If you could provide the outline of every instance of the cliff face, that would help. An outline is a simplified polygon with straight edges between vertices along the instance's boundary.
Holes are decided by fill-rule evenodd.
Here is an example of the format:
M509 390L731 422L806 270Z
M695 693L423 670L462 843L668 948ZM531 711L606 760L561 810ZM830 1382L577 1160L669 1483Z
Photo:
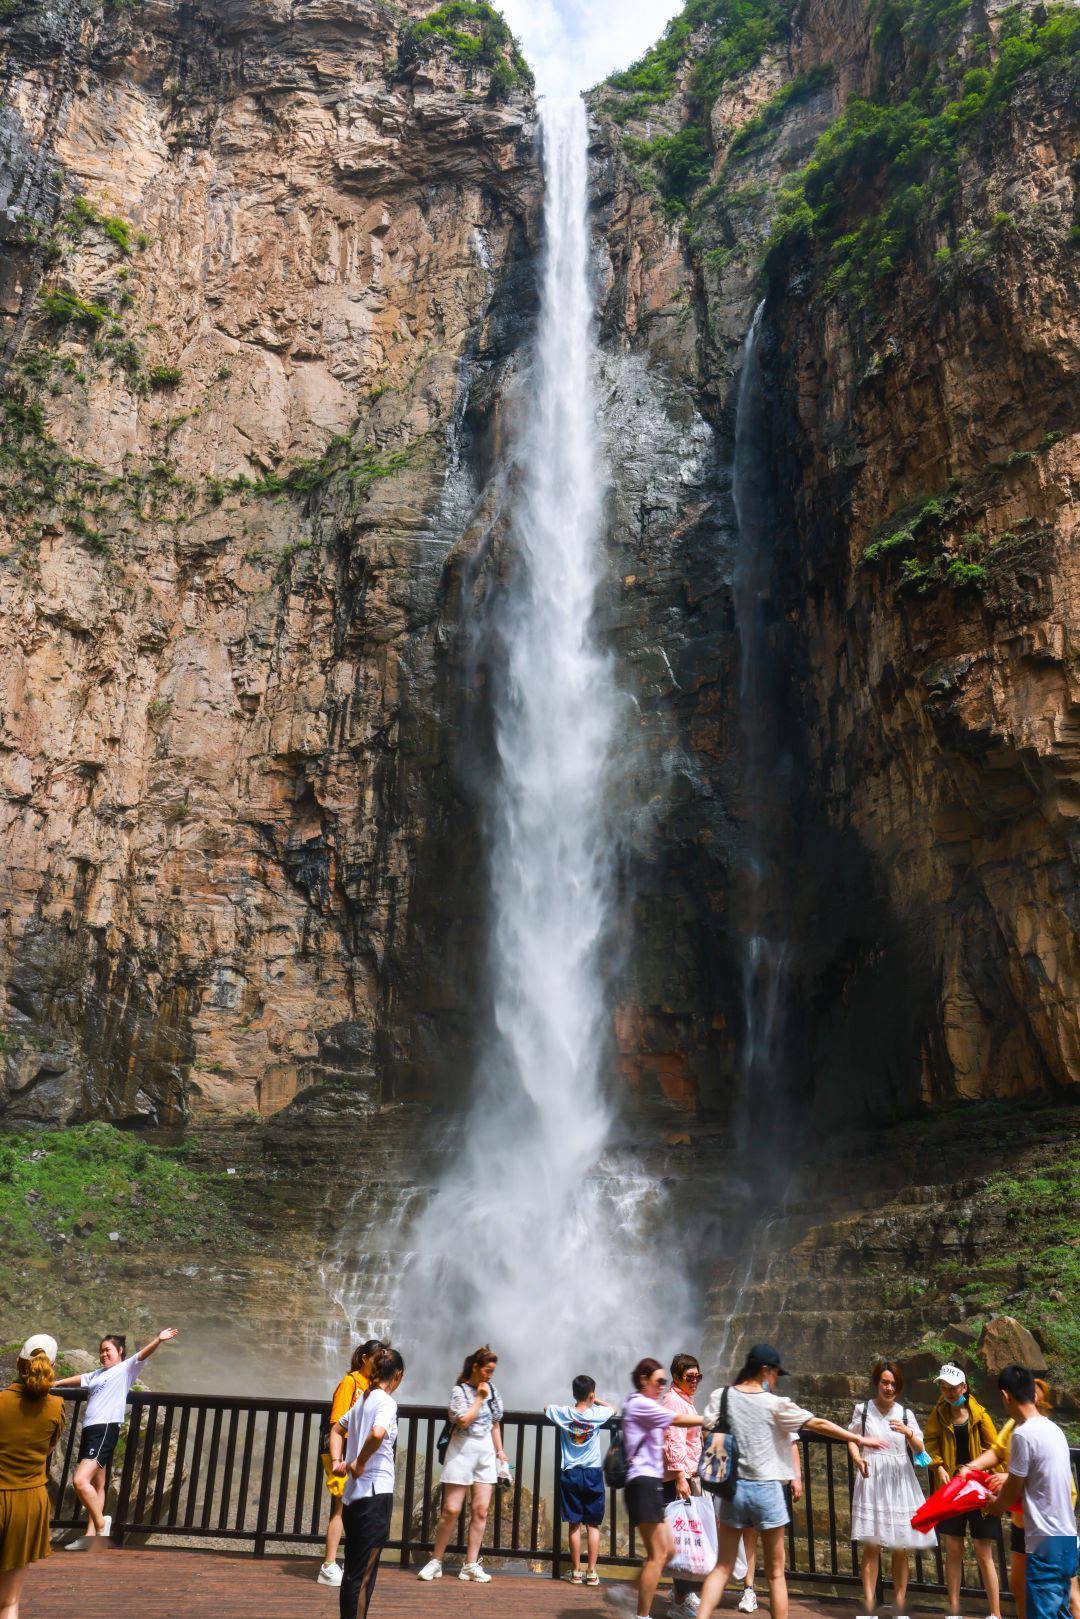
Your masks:
M1078 790L1075 575L1078 333L1075 266L1077 29L1066 10L980 14L926 4L762 6L752 19L722 0L692 0L653 52L596 94L615 199L609 236L615 266L605 317L613 342L649 343L681 377L716 429L720 466L735 459L735 391L754 305L761 296L758 482L764 483L763 644L775 777L757 796L740 753L741 687L733 601L741 555L722 474L711 511L707 569L684 578L671 711L697 792L659 845L664 885L678 872L711 914L713 1065L723 1073L746 1027L734 964L745 955L732 905L755 825L764 829L767 931L783 941L787 1024L783 1055L792 1099L836 1121L962 1099L1060 1094L1080 1081L1075 818ZM673 349L664 315L682 301L687 341Z
M5 889L2 947L7 1117L57 1120L88 1114L169 1122L212 1109L273 1111L310 1086L342 1086L366 1098L424 1092L436 1040L446 1065L468 1050L476 912L472 811L451 766L459 705L457 566L465 489L484 448L485 425L469 391L511 354L528 322L537 173L528 79L509 43L470 57L377 0L320 0L299 8L255 0L213 6L48 0L6 8L0 165L6 398L0 471L6 492L0 584L0 732Z

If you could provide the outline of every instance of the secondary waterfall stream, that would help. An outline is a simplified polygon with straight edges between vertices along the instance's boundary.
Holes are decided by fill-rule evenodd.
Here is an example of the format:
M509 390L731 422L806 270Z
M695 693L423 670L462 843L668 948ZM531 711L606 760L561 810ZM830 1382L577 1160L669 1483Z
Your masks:
M509 517L509 557L497 604L494 721L497 773L488 807L493 1028L458 1149L409 1237L410 1260L401 1291L397 1323L418 1384L433 1395L443 1391L463 1350L488 1340L499 1350L515 1403L548 1400L584 1368L617 1394L640 1353L680 1347L669 1339L684 1317L682 1284L657 1246L663 1191L641 1166L611 1148L613 1116L605 1085L611 1014L604 960L614 921L613 840L607 789L621 706L612 658L595 637L592 617L603 565L601 546L605 482L595 391L596 352L589 270L587 125L584 104L577 99L544 102L541 120L545 182L543 270L535 356L522 405Z

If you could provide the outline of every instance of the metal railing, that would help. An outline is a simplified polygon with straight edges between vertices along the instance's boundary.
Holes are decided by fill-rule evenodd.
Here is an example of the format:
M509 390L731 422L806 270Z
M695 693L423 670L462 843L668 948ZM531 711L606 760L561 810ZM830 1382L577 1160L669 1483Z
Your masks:
M272 1547L319 1547L324 1537L330 1499L317 1446L325 1401L132 1392L129 1421L114 1459L108 1499L116 1542L154 1536L249 1547L259 1557ZM559 1433L538 1413L509 1411L503 1419L503 1443L515 1469L511 1488L494 1491L483 1548L488 1557L520 1561L559 1578L567 1564L557 1484ZM844 1586L859 1581L859 1547L850 1537L850 1503L855 1470L845 1446L815 1435L802 1435L803 1497L793 1505L787 1540L789 1576L809 1584ZM397 1487L388 1548L404 1566L431 1553L438 1514L436 1439L447 1414L441 1406L401 1405L398 1410ZM74 1409L55 1465L55 1531L79 1528L86 1518L72 1485L85 1394L66 1390ZM608 1566L632 1567L638 1562L636 1537L619 1493L610 1490L600 1558ZM914 1555L912 1590L943 1590L941 1549ZM464 1514L452 1553L464 1552ZM1073 1465L1080 1482L1080 1449L1072 1450Z

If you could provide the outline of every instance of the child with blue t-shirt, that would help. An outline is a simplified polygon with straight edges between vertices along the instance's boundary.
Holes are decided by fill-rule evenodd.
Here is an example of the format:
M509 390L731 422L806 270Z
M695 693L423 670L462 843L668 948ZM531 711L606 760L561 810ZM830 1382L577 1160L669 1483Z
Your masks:
M601 1461L599 1433L615 1416L615 1407L596 1398L594 1378L580 1374L572 1381L573 1405L549 1405L544 1407L547 1419L560 1429L561 1463L559 1482L562 1518L567 1523L571 1560L570 1581L595 1586L600 1583L596 1568L599 1553L600 1529L604 1516L606 1493ZM581 1523L587 1528L587 1570L583 1577L581 1569Z

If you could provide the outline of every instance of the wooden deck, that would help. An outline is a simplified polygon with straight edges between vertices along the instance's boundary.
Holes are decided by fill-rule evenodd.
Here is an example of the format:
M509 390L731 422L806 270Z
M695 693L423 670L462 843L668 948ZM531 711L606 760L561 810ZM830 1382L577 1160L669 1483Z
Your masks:
M317 1560L295 1556L258 1558L216 1551L108 1548L84 1553L57 1552L28 1571L21 1606L24 1619L175 1619L337 1619L338 1591L316 1585ZM590 1590L515 1571L497 1573L489 1586L477 1586L458 1581L454 1569L432 1586L420 1586L414 1574L389 1564L381 1570L372 1608L372 1619L445 1619L501 1619L508 1613L523 1619L612 1619L634 1613L634 1604L615 1606L603 1588ZM854 1602L792 1601L791 1619L819 1619L838 1614L850 1619L856 1610ZM666 1612L667 1596L663 1592L653 1608L658 1619ZM737 1597L728 1595L722 1607L732 1612Z

